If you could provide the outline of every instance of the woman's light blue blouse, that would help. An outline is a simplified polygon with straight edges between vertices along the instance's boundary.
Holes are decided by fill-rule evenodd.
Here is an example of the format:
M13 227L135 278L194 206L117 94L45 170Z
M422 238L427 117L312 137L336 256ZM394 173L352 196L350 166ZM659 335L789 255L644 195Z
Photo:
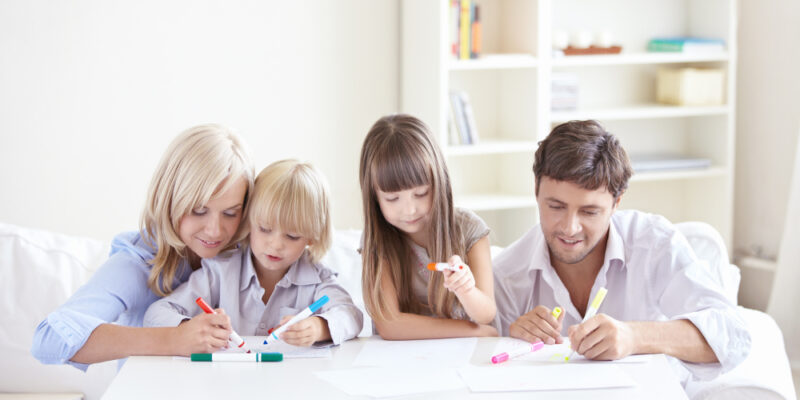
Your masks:
M112 242L109 259L95 272L88 282L81 287L62 305L46 317L39 325L34 334L31 352L34 357L44 364L69 364L85 371L89 365L70 361L76 352L83 347L93 330L101 324L110 323L141 328L144 314L150 304L157 300L158 296L149 289L147 282L151 267L148 262L154 257L156 250L150 247L141 236L139 231L118 234ZM192 272L187 262L183 261L178 267L173 288L186 281Z

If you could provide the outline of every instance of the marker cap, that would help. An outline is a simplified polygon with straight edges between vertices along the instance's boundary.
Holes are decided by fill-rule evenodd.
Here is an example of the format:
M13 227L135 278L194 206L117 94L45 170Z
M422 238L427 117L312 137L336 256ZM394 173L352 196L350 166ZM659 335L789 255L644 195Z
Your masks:
M509 358L509 354L504 352L494 356L491 359L492 363L495 364L501 363L507 361Z
M283 354L281 353L259 353L259 361L264 362L275 362L282 361L283 359Z
M201 361L208 362L212 361L212 354L210 353L192 353L190 359L191 357L191 361Z
M310 309L312 313L317 311L320 308L326 303L329 301L329 296L325 295L318 300L310 305L309 308Z

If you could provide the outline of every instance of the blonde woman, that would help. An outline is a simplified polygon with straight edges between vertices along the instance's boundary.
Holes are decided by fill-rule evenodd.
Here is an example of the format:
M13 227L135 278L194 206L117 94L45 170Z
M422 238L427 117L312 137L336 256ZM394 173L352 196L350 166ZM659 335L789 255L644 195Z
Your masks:
M305 346L329 341L337 345L356 336L362 328L363 316L343 287L336 282L336 273L319 262L331 244L332 227L328 189L323 176L309 164L291 160L282 160L269 165L258 175L249 208L250 250L207 261L202 269L194 272L186 283L177 288L172 294L153 303L145 314L144 326L176 326L186 319L203 313L194 300L202 296L211 306L226 310L235 331L241 335L264 336L322 297L327 295L329 299L317 313L290 326L279 337L290 345ZM175 348L175 355L188 355Z
M169 294L206 260L225 252L240 252L239 243L246 234L240 224L253 183L254 172L249 154L242 140L227 128L217 125L202 125L188 129L175 138L163 155L151 181L140 223L140 231L120 234L113 240L111 255L86 284L38 326L33 339L32 354L44 364L67 363L85 371L88 364L138 355L161 355L179 352L204 351L225 347L231 329L227 315L203 315L174 328L141 328L146 308L158 298Z
M415 339L476 336L497 336L496 329L491 326L496 313L487 225L471 211L454 208L448 171L440 150L425 124L414 116L399 114L381 118L371 128L361 149L360 176L365 222L362 252L363 269L362 282L365 304L379 334L385 339ZM432 271L427 268L428 263L447 263L455 270Z

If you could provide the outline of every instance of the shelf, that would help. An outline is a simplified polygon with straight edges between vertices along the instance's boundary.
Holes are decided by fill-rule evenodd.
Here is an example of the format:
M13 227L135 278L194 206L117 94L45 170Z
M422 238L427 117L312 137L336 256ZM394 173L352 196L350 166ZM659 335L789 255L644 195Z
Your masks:
M639 173L635 173L629 182L648 182L657 181L676 180L697 179L718 177L725 176L728 171L722 167L710 167L712 168L688 169L656 171L651 171Z
M533 153L537 146L537 141L494 141L486 140L474 145L451 145L446 148L446 156L464 156L490 154L519 153Z
M536 58L528 54L486 54L477 59L463 60L450 60L448 67L450 71L483 70L518 69L529 68L534 68L538 65Z
M475 211L487 211L496 210L517 209L535 207L537 204L534 195L512 195L490 194L471 194L469 195L463 195L455 197L455 202L456 206L469 209Z
M717 106L675 106L659 104L644 104L631 106L607 108L593 108L581 109L574 111L553 111L551 114L551 122L555 123L564 122L572 120L582 120L591 119L607 121L610 120L624 120L658 118L675 118L697 116L725 115L731 110L727 105Z
M653 53L643 52L641 53L625 53L614 55L597 55L553 57L551 65L555 67L589 66L604 65L629 65L652 64L686 63L701 62L726 62L730 60L729 52L699 53Z

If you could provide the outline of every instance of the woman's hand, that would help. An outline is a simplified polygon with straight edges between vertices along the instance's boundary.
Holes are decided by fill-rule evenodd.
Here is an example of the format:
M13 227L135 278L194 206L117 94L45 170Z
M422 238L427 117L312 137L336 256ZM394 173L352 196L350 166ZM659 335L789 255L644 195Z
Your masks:
M442 272L444 275L444 287L458 296L461 296L466 293L475 288L475 279L468 265L467 266L458 255L454 255L448 260L448 264L456 268L456 271L446 270Z
M211 353L227 347L228 340L232 330L230 319L222 309L217 309L215 314L200 314L188 320L181 322L177 328L177 335L174 347L180 355L188 356L194 353Z

